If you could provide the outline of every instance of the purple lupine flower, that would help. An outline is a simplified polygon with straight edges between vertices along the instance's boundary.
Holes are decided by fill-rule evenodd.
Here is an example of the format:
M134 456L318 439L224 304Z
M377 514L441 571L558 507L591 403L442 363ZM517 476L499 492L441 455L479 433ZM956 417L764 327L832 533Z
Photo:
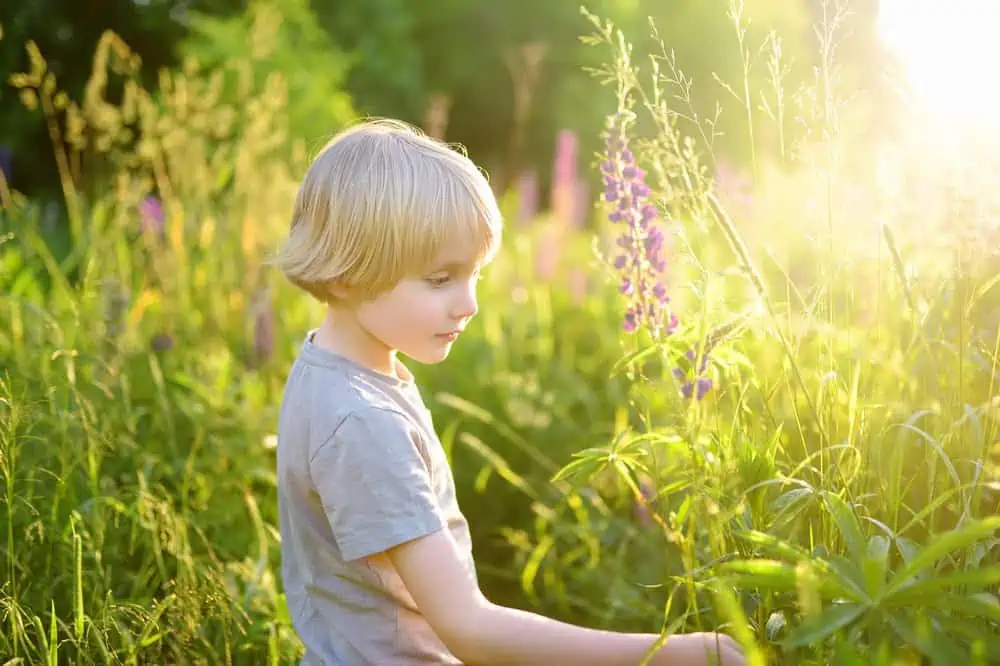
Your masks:
M619 292L630 298L623 321L623 330L633 332L643 325L656 337L664 333L669 334L676 328L677 320L669 308L670 300L661 277L666 271L663 231L652 223L657 216L656 207L647 201L651 191L644 181L645 173L636 163L633 153L629 150L626 131L627 119L623 113L610 117L606 139L606 153L600 167L604 189L603 200L615 204L607 215L610 221L625 227L615 244L624 251L613 260L613 266L624 275Z
M165 215L162 205L158 198L154 196L147 196L142 200L138 206L138 210L140 218L140 224L143 231L155 235L162 235L163 231Z
M153 336L150 342L150 345L153 351L162 353L168 351L174 347L174 339L168 333L162 332Z
M689 399L693 397L701 401L713 386L712 378L707 377L708 357L715 340L710 339L701 352L700 359L697 355L697 350L693 348L688 350L685 354L686 367L676 366L673 371L675 377L682 382L681 389L682 395Z
M253 318L253 338L252 345L253 353L252 366L257 367L264 364L272 357L275 347L275 319L269 290L265 288L254 297L255 304Z
M698 400L702 400L712 386L712 382L711 378L705 377L699 377L692 381L685 382L682 386L682 393L684 397L689 399L693 396Z
M638 322L638 315L634 308L629 308L626 312L623 323L623 329L627 332L633 332L636 330Z

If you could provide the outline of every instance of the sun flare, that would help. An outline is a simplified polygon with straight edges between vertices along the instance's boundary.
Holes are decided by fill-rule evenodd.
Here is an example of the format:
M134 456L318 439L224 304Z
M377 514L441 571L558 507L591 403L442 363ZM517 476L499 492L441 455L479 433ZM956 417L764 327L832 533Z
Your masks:
M973 125L977 130L990 129L1000 134L1000 87L997 83L1000 70L1000 36L996 33L1000 22L1000 0L881 0L879 14L879 31L882 41L900 60L917 114L930 116L935 120L951 124Z

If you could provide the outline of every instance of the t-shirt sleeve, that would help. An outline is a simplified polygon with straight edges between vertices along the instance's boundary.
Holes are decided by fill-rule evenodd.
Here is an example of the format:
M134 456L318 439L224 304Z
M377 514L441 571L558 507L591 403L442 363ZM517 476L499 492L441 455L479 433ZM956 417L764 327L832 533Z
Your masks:
M433 533L446 525L432 486L428 461L421 451L418 436L410 422L402 415L388 410L372 409L350 414L339 426L334 434L315 453L310 463L310 472L343 558L348 561L370 556L411 540Z

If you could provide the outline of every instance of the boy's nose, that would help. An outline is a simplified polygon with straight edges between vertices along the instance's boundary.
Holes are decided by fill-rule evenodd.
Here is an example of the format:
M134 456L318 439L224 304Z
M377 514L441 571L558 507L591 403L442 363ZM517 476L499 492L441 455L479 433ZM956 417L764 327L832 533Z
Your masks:
M464 289L458 300L454 305L452 314L455 319L468 319L474 316L478 311L478 306L474 285L470 288Z

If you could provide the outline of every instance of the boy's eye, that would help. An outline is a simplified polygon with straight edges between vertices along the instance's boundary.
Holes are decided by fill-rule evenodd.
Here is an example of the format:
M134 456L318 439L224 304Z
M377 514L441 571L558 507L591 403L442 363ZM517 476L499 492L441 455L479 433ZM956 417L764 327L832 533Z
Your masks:
M455 279L468 279L475 283L481 279L481 274L478 269L471 274L464 276L459 276L451 274L425 277L425 281L433 287L440 287L444 286Z

